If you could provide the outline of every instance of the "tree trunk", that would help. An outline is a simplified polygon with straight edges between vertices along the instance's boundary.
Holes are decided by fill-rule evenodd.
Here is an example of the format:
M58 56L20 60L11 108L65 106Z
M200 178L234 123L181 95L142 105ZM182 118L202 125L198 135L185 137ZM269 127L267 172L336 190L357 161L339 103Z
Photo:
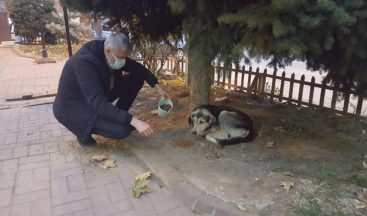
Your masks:
M80 22L81 26L88 28L90 28L91 22L91 18L89 14L87 13L81 13L80 16Z
M191 110L199 105L208 104L210 103L210 93L211 81L210 81L212 70L211 62L209 61L205 61L204 59L201 61L194 61L195 57L190 57L190 51L189 53L189 58L188 56L189 66L190 85L191 89L190 94L190 99L189 110Z

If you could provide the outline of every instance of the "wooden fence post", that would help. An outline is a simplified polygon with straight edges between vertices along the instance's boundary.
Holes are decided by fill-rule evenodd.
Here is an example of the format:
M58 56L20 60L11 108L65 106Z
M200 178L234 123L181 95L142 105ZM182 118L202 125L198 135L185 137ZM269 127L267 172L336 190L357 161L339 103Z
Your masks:
M346 113L347 113L349 105L350 96L350 92L344 94L344 99L343 112Z
M309 98L309 104L312 105L313 103L314 88L315 83L315 79L314 75L311 79L310 91Z
M273 100L275 88L276 82L277 71L275 68L273 72L272 84L270 96L270 100Z
M267 71L267 69L265 69L263 73L264 74L259 74L259 81L258 90L259 96L264 96L265 86Z
M230 66L230 68L228 70L229 73L228 78L228 89L231 90L232 86L231 88L232 84L232 79L231 81L232 75L232 66Z
M238 90L238 83L237 85L238 78L239 66L240 65L236 64L235 69L235 75L234 86L234 90Z
M339 86L339 82L336 82L333 87L333 91L331 105L331 109L332 109L334 110L336 106L337 92L338 94Z
M279 102L283 102L282 101L284 90L285 75L285 71L283 71L281 79L281 83L279 97Z
M296 74L292 73L290 83L289 92L288 99L288 103L291 103L293 94L293 90L295 75Z
M252 73L251 75L252 69L252 68L250 65L248 77L247 90L250 88L251 84L251 79Z
M298 101L298 106L300 106L302 101L303 93L304 85L305 75L302 75L301 77L299 90Z
M221 71L220 65L217 65L216 68L217 76L216 80L217 78L217 84L219 87L220 83Z
M358 100L357 105L356 114L360 115L362 110L362 107L364 98L360 95L359 97L358 95Z
M215 79L216 68L215 63L213 64L212 65L211 79L211 83L214 84L215 84L216 80Z
M185 63L184 66L186 70L185 72L186 72L185 74L186 86L190 86L191 84L190 76L191 78L189 67L189 62L188 62L189 60L187 56L185 55L183 59Z
M223 82L223 88L225 88L226 84L225 79L226 81L226 78L227 74L226 76L227 71L223 66L222 70L223 80L222 78Z
M244 82L245 70L245 66L243 65L241 72L241 89L242 91L245 87L244 86Z
M320 101L319 106L322 107L324 106L324 101L326 86L326 84L323 80L322 84L320 96Z

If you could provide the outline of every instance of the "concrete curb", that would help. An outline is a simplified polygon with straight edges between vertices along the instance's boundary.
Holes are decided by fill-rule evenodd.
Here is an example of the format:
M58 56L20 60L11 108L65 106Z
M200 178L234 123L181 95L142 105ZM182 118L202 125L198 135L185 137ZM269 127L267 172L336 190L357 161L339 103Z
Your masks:
M146 154L151 154L155 150L144 145L140 145L136 138L129 136L125 141L132 144L129 149L160 179L166 185L169 190L167 195L182 202L187 207L191 209L196 214L204 216L220 216L224 215L229 216L252 215L246 212L241 212L232 204L224 201L214 196L208 194L203 190L197 187L181 173L169 166L158 162L153 158L146 157ZM169 172L169 176L165 175Z

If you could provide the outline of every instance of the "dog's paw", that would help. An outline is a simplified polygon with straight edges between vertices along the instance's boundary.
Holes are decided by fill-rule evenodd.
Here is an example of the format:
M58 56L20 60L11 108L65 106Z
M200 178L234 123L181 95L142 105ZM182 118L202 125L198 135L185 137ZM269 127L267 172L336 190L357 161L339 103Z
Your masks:
M217 139L213 137L210 135L206 135L205 138L211 142L217 144L218 144Z

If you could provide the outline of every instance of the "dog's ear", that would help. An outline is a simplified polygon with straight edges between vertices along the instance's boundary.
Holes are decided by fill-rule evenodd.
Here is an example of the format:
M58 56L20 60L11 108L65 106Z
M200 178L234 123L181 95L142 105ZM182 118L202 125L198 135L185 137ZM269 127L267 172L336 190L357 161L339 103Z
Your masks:
M192 128L194 127L192 119L191 120L191 115L189 115L188 120L189 127Z
M215 123L217 120L215 116L211 114L210 115L210 123Z

